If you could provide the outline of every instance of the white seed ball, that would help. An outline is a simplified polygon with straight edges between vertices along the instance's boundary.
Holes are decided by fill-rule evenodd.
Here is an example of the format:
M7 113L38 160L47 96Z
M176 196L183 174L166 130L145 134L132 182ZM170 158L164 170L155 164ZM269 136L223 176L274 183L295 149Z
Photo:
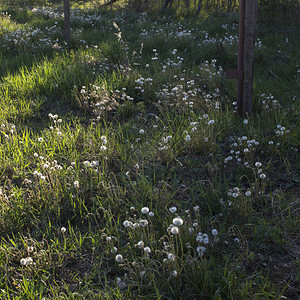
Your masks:
M123 259L123 258L121 254L117 254L115 258L115 259L118 263L122 261Z
M172 253L168 253L168 260L173 261L175 261L175 257L176 258L174 254Z
M183 222L182 218L178 216L179 217L174 218L173 220L173 224L177 226L181 226L183 223Z
M177 210L177 208L175 207L170 207L169 210L171 213L175 213Z
M147 207L143 207L141 210L141 211L143 214L147 214L149 212L149 208Z
M144 242L143 241L139 241L137 244L139 248L143 248L144 246Z
M218 231L215 229L212 230L212 235L215 236L219 235L218 234Z
M171 228L171 233L174 235L179 234L179 228L175 226Z
M146 254L150 254L151 252L151 251L150 247L146 247L145 246L144 251Z

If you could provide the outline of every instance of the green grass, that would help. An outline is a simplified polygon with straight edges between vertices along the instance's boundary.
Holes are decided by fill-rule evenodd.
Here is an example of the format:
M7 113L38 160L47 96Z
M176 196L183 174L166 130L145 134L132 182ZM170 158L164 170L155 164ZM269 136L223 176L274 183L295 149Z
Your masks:
M123 10L81 10L80 6L73 13L71 50L67 50L62 34L63 22L57 9L50 15L44 11L9 10L11 16L1 14L0 23L0 134L0 299L182 299L296 299L299 282L299 201L298 197L299 173L299 98L300 92L299 29L296 25L267 27L259 23L257 27L253 115L246 119L238 116L232 104L235 100L235 82L225 79L225 70L236 68L237 36L238 31L236 14L225 17L155 15L155 13L141 14ZM175 216L180 216L184 224L172 229ZM151 213L142 214L142 207L148 207ZM121 261L116 261L117 254L123 255Z

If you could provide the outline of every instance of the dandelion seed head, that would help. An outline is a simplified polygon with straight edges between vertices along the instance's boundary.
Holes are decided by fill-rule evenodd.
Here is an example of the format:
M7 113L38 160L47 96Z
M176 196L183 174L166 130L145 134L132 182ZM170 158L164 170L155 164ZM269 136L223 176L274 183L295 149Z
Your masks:
M151 251L150 247L146 247L145 246L144 251L146 254L150 254L151 252Z
M143 219L139 221L139 225L142 227L146 227L148 225L148 221L144 219Z
M168 253L168 260L173 261L175 261L176 256L172 253Z
M204 254L206 250L207 249L203 246L198 246L196 250L198 254L198 255L202 257Z
M143 241L139 241L137 244L137 245L139 248L143 248L144 246L144 242Z
M74 181L74 187L77 189L79 189L79 181Z
M23 266L31 265L33 263L33 259L30 257L26 257L28 258L23 258L20 260L20 264Z
M175 226L171 228L171 233L174 235L179 234L179 228Z
M170 207L169 210L171 213L175 213L177 210L177 208L175 207Z
M149 208L147 207L143 207L141 210L142 214L147 214L149 212Z
M29 265L33 263L33 259L30 257L28 257L27 260L27 264Z
M191 227L190 229L189 227L189 233L192 234L195 230L195 229Z
M133 223L133 225L132 225L134 229L136 229L140 227L139 223L135 223L137 222Z
M133 223L127 220L126 219L123 223L123 225L125 228L130 227L130 225Z
M175 217L173 220L173 224L177 226L181 226L183 223L183 222L182 218L178 216L179 217Z
M91 165L89 161L84 161L83 164L85 167L90 167Z
M123 258L124 257L120 254L117 254L115 258L116 262L120 263L121 261L122 263Z
M219 235L218 234L218 231L215 229L212 230L212 235L215 236Z
M34 247L32 246L28 246L27 248L27 252L31 253L32 252L34 251Z
M209 238L207 237L206 236L203 240L203 243L206 244L204 245L209 244Z

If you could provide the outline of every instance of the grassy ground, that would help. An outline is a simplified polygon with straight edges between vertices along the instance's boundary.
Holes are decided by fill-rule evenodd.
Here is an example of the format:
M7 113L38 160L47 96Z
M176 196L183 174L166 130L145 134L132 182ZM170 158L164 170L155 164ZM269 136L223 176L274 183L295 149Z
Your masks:
M0 18L0 253L0 299L182 299L297 299L299 280L299 141L300 51L299 26L268 27L258 24L257 33L254 91L254 114L248 118L241 118L236 114L235 95L235 82L225 80L224 70L236 68L238 20L236 15L215 18L199 17L176 18L167 14L138 14L123 10L82 11L78 7L72 14L72 50L67 49L62 35L63 21L60 10L45 9L11 10Z

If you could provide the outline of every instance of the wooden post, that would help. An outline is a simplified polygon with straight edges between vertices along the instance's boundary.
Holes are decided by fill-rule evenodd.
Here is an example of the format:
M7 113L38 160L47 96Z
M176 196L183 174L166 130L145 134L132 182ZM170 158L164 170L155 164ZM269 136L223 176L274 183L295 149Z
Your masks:
M252 112L253 94L253 68L254 64L255 44L255 30L256 20L257 4L257 0L247 0L245 4L245 24L244 51L243 66L244 74L243 85L242 108L242 114L244 115L248 114L249 116Z
M69 48L70 46L70 5L69 0L64 0L64 33L68 46Z
M257 0L240 0L240 9L239 32L238 66L238 70L228 70L226 73L226 77L229 79L237 79L238 83L237 88L237 103L238 111L240 115L252 114L253 92L253 67L254 61L255 39L255 26L256 22Z
M244 51L244 43L245 23L245 4L246 0L241 0L240 3L239 27L239 43L238 48L239 46L238 53L238 69L239 75L237 78L238 82L237 85L237 105L239 113L242 114L242 107L243 87L243 81L244 77L243 75L244 67L243 69Z

